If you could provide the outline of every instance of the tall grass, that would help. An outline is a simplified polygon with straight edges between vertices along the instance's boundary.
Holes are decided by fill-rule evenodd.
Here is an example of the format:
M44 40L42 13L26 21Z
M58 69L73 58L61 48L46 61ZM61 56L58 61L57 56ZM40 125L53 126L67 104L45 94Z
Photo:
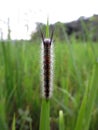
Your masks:
M98 56L97 48L98 46L97 44L91 44L91 42L77 44L74 39L72 44L60 43L56 42L54 50L55 56L55 68L54 73L55 77L54 82L54 92L53 97L51 101L50 114L50 119L51 129L57 129L59 124L58 120L59 112L62 108L63 112L65 129L68 130L83 130L81 129L88 130L93 130L98 129L98 124L97 126L98 118L98 107L97 103L98 95L97 97L98 87L97 89L98 83L97 79L98 71L98 66L96 62L96 59ZM40 42L39 44L27 42L22 42L24 41L12 43L11 41L9 42L0 43L0 101L0 130L11 130L12 128L17 130L21 128L25 130L30 129L34 129L39 130L40 108L41 108L40 87Z
M38 105L37 104L40 101L36 100L39 98L35 98L34 100L34 94L35 94L37 90L38 92L39 84L33 83L36 78L38 83L39 81L39 76L40 78L39 69L40 69L38 65L37 68L35 62L38 61L39 57L39 50L37 49L35 54L31 55L29 54L32 52L34 52L34 50L32 49L39 48L39 45L33 45L37 47L31 48L32 44L28 44L24 42L14 43L9 43L3 42L5 43L0 43L1 51L1 65L0 63L1 70L0 77L1 77L0 81L0 85L2 90L0 96L1 97L0 99L4 108L3 110L5 115L5 118L1 116L2 118L6 119L5 122L7 127L11 123L13 116L14 113L16 113L17 120L20 118L19 111L19 109L22 109L23 111L28 107L26 106L30 107L34 104L36 103L36 109ZM16 122L17 126L20 126L21 124L21 120L17 125L17 121ZM37 88L33 93L33 91L37 86ZM3 127L0 128L0 129L2 128L3 130ZM35 111L35 109L32 110ZM33 63L33 68L32 66ZM35 69L35 68L36 66L36 70ZM33 73L33 78L32 76ZM35 124L36 126L36 123Z

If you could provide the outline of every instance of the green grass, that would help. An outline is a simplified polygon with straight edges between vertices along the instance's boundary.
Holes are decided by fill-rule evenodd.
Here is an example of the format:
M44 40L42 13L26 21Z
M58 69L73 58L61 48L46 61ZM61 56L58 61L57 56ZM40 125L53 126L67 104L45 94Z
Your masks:
M98 57L98 44L92 44L88 42L84 44L80 43L81 44L75 42L74 40L73 44L59 43L54 43L55 48L54 49L55 59L54 82L54 93L50 105L50 115L51 129L55 126L54 130L59 127L58 116L59 118L59 110L63 110L64 118L64 122L65 130L98 130L98 100L97 91L98 93L98 79L97 81L98 73L98 66L96 62L96 58ZM40 88L41 84L40 79L40 42L39 44L28 42L24 42L23 41L14 43L10 42L0 43L0 130L11 130L11 128L18 130L22 130L20 129L27 130L30 128L30 130L39 130L41 105L41 99Z
M60 110L59 113L59 130L64 130L65 129L64 126L64 122L63 111Z

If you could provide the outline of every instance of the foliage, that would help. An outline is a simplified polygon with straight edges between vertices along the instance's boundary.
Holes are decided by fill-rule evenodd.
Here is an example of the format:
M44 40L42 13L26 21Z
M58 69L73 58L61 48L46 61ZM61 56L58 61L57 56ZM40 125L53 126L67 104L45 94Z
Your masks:
M65 40L64 35L64 31L65 31L67 35L68 35L70 39L73 37L77 39L78 40L86 41L89 40L96 42L98 41L98 15L94 15L94 16L88 18L82 17L81 17L78 19L74 21L66 23L58 22L55 23L50 25L50 31L51 29L51 28L55 27L55 34L54 38L56 41L60 41L64 42ZM32 41L36 41L38 38L38 36L40 33L39 34L40 30L40 26L45 32L46 25L42 23L37 23L36 26L36 30L35 32L31 34L31 39Z
M54 52L55 56L55 67L54 74L55 78L54 85L54 92L53 97L50 104L50 112L51 130L57 130L58 126L58 116L59 110L63 109L64 117L64 124L66 130L78 130L78 124L82 123L82 128L85 128L85 130L93 130L98 129L98 98L97 91L98 93L97 84L98 84L97 79L98 71L93 71L93 66L94 68L96 58L98 57L97 44L92 44L91 41L83 42L85 43L79 42L81 44L77 44L75 39L73 39L72 44L66 44L66 42L62 42L62 44L59 42L55 42L55 48ZM16 42L9 41L11 42L4 42L0 43L0 101L0 130L11 130L11 128L18 130L24 129L25 130L34 130L32 129L38 130L39 128L40 111L41 106L40 89L40 44L29 42L22 41L20 42L16 41ZM94 70L98 69L97 65ZM81 114L83 114L82 116L81 118Z

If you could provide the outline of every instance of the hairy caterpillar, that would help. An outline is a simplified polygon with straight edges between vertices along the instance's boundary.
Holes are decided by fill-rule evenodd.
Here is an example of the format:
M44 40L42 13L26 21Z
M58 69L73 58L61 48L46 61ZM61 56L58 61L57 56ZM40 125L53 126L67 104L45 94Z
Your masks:
M44 38L43 34L41 31L42 43L41 45L42 49L41 47L42 55L41 53L42 59L41 58L42 64L42 78L41 76L42 80L42 89L41 87L42 92L42 96L47 99L48 99L52 96L53 86L53 39L52 41L53 37L53 32L52 30L51 37L49 38Z

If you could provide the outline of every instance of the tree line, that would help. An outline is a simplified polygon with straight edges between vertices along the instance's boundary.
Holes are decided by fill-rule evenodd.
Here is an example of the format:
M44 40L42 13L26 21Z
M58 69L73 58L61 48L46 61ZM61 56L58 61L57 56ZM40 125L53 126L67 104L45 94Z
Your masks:
M98 40L98 15L93 15L93 16L88 18L82 17L81 17L78 19L74 21L66 23L59 22L53 23L55 24L50 24L49 29L50 29L50 33L53 28L55 29L54 35L54 39L58 41L62 41L62 42L66 40L68 38L70 41L73 37L74 38L77 40L91 40L95 42L97 42ZM45 31L46 25L42 23L36 23L36 30L35 32L31 34L31 40L34 41L39 42L40 40L40 31L41 29L44 33L45 36Z

